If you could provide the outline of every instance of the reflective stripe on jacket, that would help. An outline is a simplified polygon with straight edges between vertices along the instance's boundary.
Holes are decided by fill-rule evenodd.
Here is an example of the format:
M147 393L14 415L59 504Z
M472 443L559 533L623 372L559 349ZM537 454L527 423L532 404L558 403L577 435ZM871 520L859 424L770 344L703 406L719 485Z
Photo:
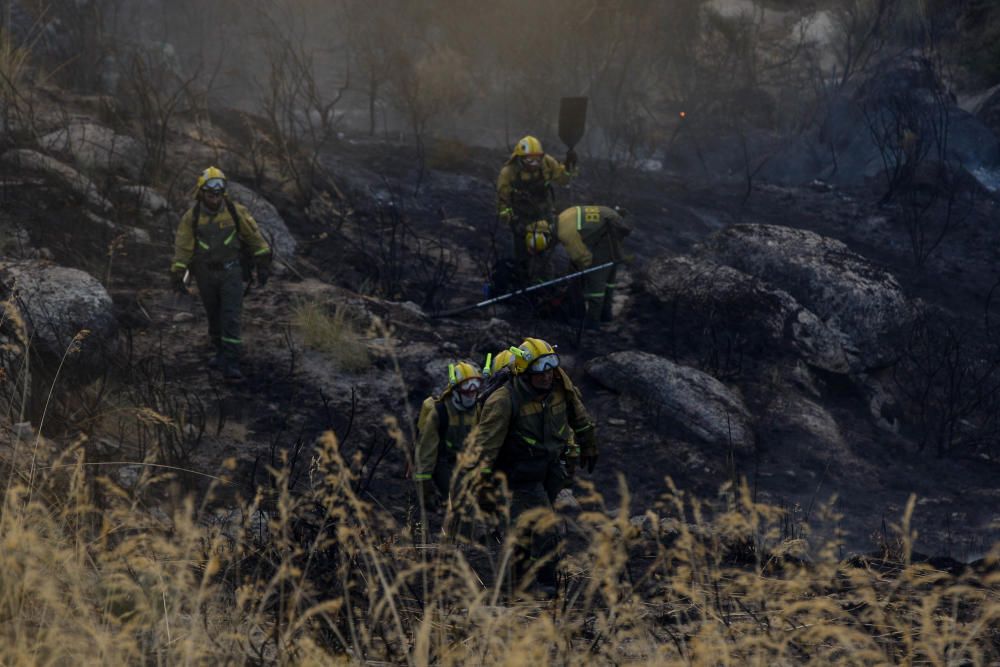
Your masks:
M614 209L604 206L574 206L559 214L557 222L557 239L565 247L574 269L585 269L592 265L595 254L600 254L603 261L622 259L621 239L628 231L619 214ZM599 253L596 246L605 242L608 246Z
M496 390L484 403L471 443L481 454L485 470L497 469L502 470L515 481L531 480L543 473L548 464L574 443L576 434L591 431L594 427L593 421L583 404L579 393L563 370L559 368L551 391L541 396L528 386L525 380L518 378ZM514 404L519 407L514 415Z
M194 206L186 212L179 223L175 239L175 246L172 269L179 272L189 268L193 261L223 263L239 260L241 244L249 244L253 255L270 253L270 248L260 232L257 223L247 209L239 203L234 203L237 212L242 219L238 227L229 212L227 206L222 205L218 211L212 212L204 205L199 206L200 211L198 223L197 248L192 226Z
M497 186L498 209L501 215L523 218L547 219L554 214L554 203L551 189L551 185L568 185L572 176L560 162L551 156L544 155L540 169L532 171L522 169L517 159L513 158L506 163L499 174Z

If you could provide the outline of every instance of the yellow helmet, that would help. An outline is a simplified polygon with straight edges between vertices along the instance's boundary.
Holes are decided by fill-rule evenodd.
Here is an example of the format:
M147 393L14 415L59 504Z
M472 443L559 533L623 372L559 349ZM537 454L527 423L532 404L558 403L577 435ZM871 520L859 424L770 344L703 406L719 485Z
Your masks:
M551 229L548 221L540 220L530 224L526 229L525 238L525 243L526 249L529 255L534 255L542 253L549 247L551 235Z
M465 361L449 364L448 370L449 372L449 387L456 387L470 380L475 379L482 380L483 376L482 372L472 363Z
M541 157L544 153L541 142L536 138L532 136L524 136L516 145L512 157Z
M204 189L221 193L225 191L227 179L224 173L218 167L210 166L202 172L198 179L196 188L199 192Z
M456 406L461 410L468 410L474 407L479 392L482 386L483 375L476 366L468 362L464 361L449 365L449 391Z
M559 367L559 358L553 346L543 340L535 338L527 338L520 346L509 348L512 355L512 367L515 375L520 375L526 373L538 373Z
M497 353L495 356L491 354L487 356L486 366L483 372L488 375L492 375L505 368L509 367L513 356L509 349L504 349Z

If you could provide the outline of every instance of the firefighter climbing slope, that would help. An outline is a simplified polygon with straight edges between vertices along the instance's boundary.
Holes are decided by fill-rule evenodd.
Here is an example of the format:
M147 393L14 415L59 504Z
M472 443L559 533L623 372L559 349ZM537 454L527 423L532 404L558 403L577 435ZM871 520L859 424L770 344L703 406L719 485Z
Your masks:
M171 283L174 289L182 293L188 293L184 278L188 271L194 276L208 320L209 334L215 353L208 363L212 367L221 367L226 380L237 381L242 379L239 363L242 348L241 322L244 279L249 280L252 269L256 268L258 285L265 285L270 274L271 249L260 233L256 222L245 207L230 200L226 193L227 178L219 168L209 166L197 180L195 204L183 216L176 231L174 256L171 268Z
M449 365L449 380L447 388L438 396L430 396L423 402L418 419L418 437L414 454L414 480L425 507L433 508L437 506L439 498L448 499L449 488L457 457L474 425L476 400L484 375L472 364L465 361Z
M488 394L484 389L478 424L470 441L473 451L480 452L483 475L487 477L503 473L511 495L510 517L512 525L528 510L540 507L551 507L551 493L568 485L569 473L560 460L563 456L592 472L597 461L597 443L594 423L583 404L580 393L559 365L559 357L550 343L529 337L520 346L509 349L513 355L505 381ZM518 537L514 572L521 585L528 584L525 576L533 565L538 565L537 581L546 588L555 584L558 555L556 551L557 537L552 527L531 529Z

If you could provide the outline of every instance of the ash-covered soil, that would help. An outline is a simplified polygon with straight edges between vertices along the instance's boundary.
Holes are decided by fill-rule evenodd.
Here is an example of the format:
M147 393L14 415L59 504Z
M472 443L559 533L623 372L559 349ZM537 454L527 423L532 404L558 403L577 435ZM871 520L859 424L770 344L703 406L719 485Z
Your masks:
M996 313L997 201L983 189L969 195L973 203L919 269L899 201L885 201L883 181L849 189L819 182L801 188L731 180L701 183L684 173L630 169L583 157L581 177L557 192L559 206L596 203L627 208L634 231L625 243L632 260L619 274L615 321L596 331L582 331L560 289L451 318L435 318L435 312L482 300L490 264L510 239L495 218L494 178L507 156L502 152L457 144L429 145L426 170L411 145L348 135L323 147L324 192L304 207L282 183L229 169L232 177L273 202L299 247L296 256L279 258L279 274L263 289L249 292L244 309L246 383L232 387L208 369L204 316L197 297L170 294L165 276L176 222L188 203L186 182L196 174L192 160L217 161L219 146L237 145L239 121L217 114L212 152L191 131L171 137L171 163L180 169L164 192L171 210L149 215L125 198L121 174L94 176L97 189L115 198L113 210L97 215L61 182L4 163L2 224L14 233L5 248L16 256L47 258L101 277L114 300L126 351L111 362L122 386L167 388L189 414L183 464L212 475L231 457L238 459L234 480L220 502L247 496L268 479L267 466L292 465L296 483L307 484L311 444L324 429L336 430L348 452L357 452L370 495L401 518L413 515L412 483L405 479L406 456L391 436L385 418L393 417L408 441L421 400L443 386L445 363L462 357L481 363L487 355L532 335L554 342L599 423L602 458L592 478L612 507L619 505L619 476L628 486L632 514L653 506L669 476L685 491L713 499L723 483L744 479L757 499L789 508L791 535L829 504L840 518L814 526L823 537L842 533L846 551L868 551L888 523L898 521L910 493L917 494L917 550L971 560L998 537L996 434L983 428L939 454L925 415L900 401L914 381L895 364L842 375L817 368L773 341L741 338L756 323L732 321L738 315L714 314L710 330L682 333L686 324L648 289L647 273L657 258L699 254L710 237L733 225L767 224L804 230L842 242L872 268L895 276L904 295L953 338L924 339L924 353L942 340L963 339L954 356L973 356L990 346ZM757 443L751 450L732 453L725 443L708 444L684 434L683 415L667 414L651 400L607 388L585 371L588 362L616 351L652 352L715 377L745 403ZM346 372L331 356L309 348L292 322L295 305L309 300L348 311L372 363L363 371ZM962 434L973 419L962 412L950 424ZM933 383L975 383L977 379L942 376ZM112 451L105 457L120 460L141 452Z
M619 501L619 476L628 484L632 514L652 506L669 476L683 489L710 499L727 480L745 478L757 499L790 508L790 533L808 521L821 536L843 535L845 551L869 551L887 523L898 522L910 493L917 494L916 550L966 560L976 558L999 534L995 461L954 452L938 458L931 447L918 451L918 424L902 414L889 425L872 415L870 395L857 379L834 375L792 360L775 361L717 355L706 368L742 395L753 416L757 448L730 461L727 448L686 441L654 407L601 386L583 370L588 360L620 350L646 350L702 368L707 358L671 339L669 315L643 288L643 271L656 256L690 253L710 235L733 223L766 223L805 229L833 238L898 277L906 294L948 310L957 320L980 321L995 277L992 266L996 237L993 199L979 200L975 214L947 238L924 271L914 270L906 233L878 202L878 186L845 190L823 186L796 188L755 184L747 197L745 183L691 184L675 173L626 171L616 175L615 196L609 195L603 165L584 162L583 177L558 194L561 204L592 203L625 205L636 230L626 243L635 259L623 273L615 323L581 334L577 323L526 300L443 320L430 316L437 310L480 300L492 249L508 240L493 217L493 178L505 155L471 148L460 165L426 171L418 192L415 155L406 146L350 137L327 151L323 159L347 199L332 201L333 211L309 216L269 192L300 244L301 256L263 291L250 293L245 310L247 382L231 387L204 368L203 315L195 298L180 302L165 290L159 265L147 267L143 300L152 321L138 322L137 350L148 352L161 345L169 363L167 379L195 393L205 404L207 431L191 461L210 471L231 455L240 460L236 483L248 493L287 449L306 484L310 442L331 427L362 457L370 495L401 518L413 514L411 483L405 479L405 456L385 433L384 418L394 416L409 438L419 401L442 385L443 377L429 374L450 358L478 360L531 334L558 343L562 358L600 424L601 461L592 479L614 508ZM345 373L320 353L303 348L290 324L292 304L307 297L349 307L363 319L361 330L373 358L370 370ZM392 226L400 236L401 274L395 280L378 236ZM419 264L445 256L449 275L432 289L434 269ZM394 280L397 293L389 300L370 295ZM828 503L839 519L818 519ZM880 371L883 383L892 384L892 370Z

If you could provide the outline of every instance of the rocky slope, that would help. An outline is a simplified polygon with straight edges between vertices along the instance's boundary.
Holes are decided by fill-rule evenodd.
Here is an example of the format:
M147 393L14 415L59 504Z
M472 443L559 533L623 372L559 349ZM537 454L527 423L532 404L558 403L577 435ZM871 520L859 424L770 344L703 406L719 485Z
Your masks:
M460 318L434 319L433 310L478 300L491 254L507 238L492 219L493 176L504 155L472 148L460 166L428 172L415 195L416 158L409 146L349 137L327 148L321 157L336 186L304 207L273 179L254 184L237 159L232 162L233 196L250 208L277 249L283 271L267 288L248 294L245 315L248 381L233 388L207 369L203 317L196 299L169 294L165 277L173 231L197 167L234 136L224 122L212 128L212 151L192 133L174 135L169 180L150 185L136 169L141 156L127 135L89 118L62 129L53 124L39 142L10 148L2 157L5 207L0 222L11 234L0 274L42 356L57 359L78 330L90 331L58 385L64 392L89 392L101 370L128 399L185 423L169 454L206 473L235 456L241 493L250 493L285 450L301 484L314 437L331 427L367 462L373 496L402 517L413 502L404 458L384 420L391 417L409 440L417 405L446 381L439 371L450 359L482 358L531 334L559 343L561 355L599 421L604 453L592 480L616 503L618 473L624 474L638 508L652 504L668 475L693 492L710 495L734 475L746 477L760 498L789 507L797 521L835 494L848 547L864 551L883 516L896 517L911 491L921 496L917 521L924 551L959 553L958 542L992 539L995 451L982 440L985 412L964 413L956 448L941 460L922 447L920 406L913 403L900 370L914 366L916 322L928 303L940 305L957 324L977 317L989 292L995 230L985 225L996 204L985 197L961 230L948 237L923 273L912 268L904 233L866 188L756 186L747 199L740 188L692 186L667 172L632 172L619 201L631 209L634 229L613 324L583 334L552 296L496 307ZM336 352L310 350L295 319L298 305L309 302L351 314L347 337L362 343L369 362L346 369ZM593 162L571 190L558 193L564 204L601 202L603 165ZM98 455L114 461L144 454L107 431L109 423L87 421ZM51 429L81 429L81 412L66 404L49 416ZM5 321L8 377L16 377L18 336ZM29 417L38 426L44 399ZM130 480L127 466L116 473L124 485Z

